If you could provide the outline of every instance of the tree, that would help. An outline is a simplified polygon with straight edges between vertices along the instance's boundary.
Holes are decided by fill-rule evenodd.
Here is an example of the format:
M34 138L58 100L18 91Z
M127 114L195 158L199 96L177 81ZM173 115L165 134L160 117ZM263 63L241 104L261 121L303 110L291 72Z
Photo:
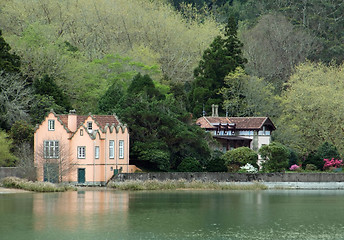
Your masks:
M33 127L30 123L25 121L19 120L20 121L16 121L12 126L9 133L10 138L13 140L13 144L18 147L25 143L30 144L28 145L33 146L34 135L34 131Z
M315 53L320 49L314 37L302 29L298 29L291 24L286 17L280 14L268 14L261 17L255 27L249 30L243 31L242 37L244 44L244 55L248 60L246 68L249 74L264 78L267 82L272 83L275 89L279 93L282 91L283 85L287 81L293 70L298 64L304 62L307 57Z
M15 156L17 157L16 165L15 165L18 169L22 177L29 180L34 181L37 179L36 176L36 169L34 163L34 155L32 145L28 142L23 142L16 146Z
M0 166L3 167L12 167L15 165L16 157L11 153L10 148L11 150L12 141L9 137L7 133L5 131L1 131L0 129Z
M324 163L324 159L333 159L331 158L337 159L341 159L341 157L337 149L333 144L326 142L322 143L317 149L317 150L311 152L306 155L305 160L303 163L306 167L307 164L312 164L316 166L318 170L323 170Z
M209 111L211 104L220 104L223 100L221 96L218 92L224 85L224 79L229 73L234 71L238 67L244 68L244 65L247 61L242 55L241 49L243 45L239 40L237 36L237 23L233 17L229 17L225 30L224 37L218 36L213 41L208 49L204 51L202 59L199 63L198 67L194 70L194 79L189 99L191 104L192 111L195 116L201 116L203 105L205 106L206 111Z
M230 171L235 171L239 169L240 167L245 165L248 163L254 166L254 167L258 167L257 163L258 159L258 157L257 153L253 150L247 147L240 147L226 152L222 157L224 160L226 165Z
M224 79L225 83L224 87L219 91L222 95L224 100L223 105L226 110L229 116L279 116L279 106L280 102L277 96L274 95L274 89L272 84L268 83L262 79L254 76L248 76L242 68L238 67L235 71L228 74Z
M219 151L214 151L210 159L206 164L206 171L209 172L227 172L227 166L226 166L224 158L222 158L223 153Z
M0 127L4 129L9 130L14 122L20 120L29 121L28 109L29 111L29 106L33 98L32 90L26 81L18 74L5 74L4 72L0 72Z
M123 96L117 103L113 109L122 121L128 124L131 133L130 142L131 161L140 166L149 167L153 170L167 171L174 169L187 157L192 157L204 165L210 156L210 151L207 143L205 139L206 133L197 126L191 125L191 118L190 114L186 112L184 104L175 99L173 94L169 94L163 95L156 87L152 79L147 75L137 74ZM102 102L103 105L110 106L111 102Z
M287 88L282 97L282 107L283 111L280 118L277 122L279 128L275 136L277 140L288 146L299 151L302 155L315 150L326 141L336 146L340 153L344 153L344 131L343 133L344 114L340 109L344 108L341 92L344 91L344 66L329 66L319 63L319 64L307 62L298 66L289 81Z
M13 53L10 53L11 48L7 42L4 39L2 35L2 30L0 30L0 71L3 71L7 73L19 73L20 71L20 57Z
M275 142L273 142L268 145L264 145L259 149L259 153L265 161L262 165L263 165L263 170L269 172L283 172L288 166L288 162L290 153L288 149L284 146L282 144Z

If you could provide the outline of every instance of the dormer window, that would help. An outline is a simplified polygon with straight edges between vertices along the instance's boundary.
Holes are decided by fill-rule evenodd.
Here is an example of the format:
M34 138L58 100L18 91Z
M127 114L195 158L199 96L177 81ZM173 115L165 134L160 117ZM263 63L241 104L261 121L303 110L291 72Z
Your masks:
M48 120L48 130L50 131L54 131L55 129L55 120Z
M92 132L92 122L87 122L87 128L89 132Z

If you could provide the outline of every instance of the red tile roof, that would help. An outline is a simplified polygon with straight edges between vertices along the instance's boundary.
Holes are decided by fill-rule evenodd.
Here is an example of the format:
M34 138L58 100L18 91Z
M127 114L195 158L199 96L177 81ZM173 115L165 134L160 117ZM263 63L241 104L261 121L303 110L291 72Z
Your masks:
M245 129L252 130L257 129L255 130L261 129L264 124L266 125L270 125L274 131L275 127L271 120L267 117L212 117L204 116L198 119L197 118L196 124L200 126L202 128L217 128L214 126L220 124L221 122L221 125L231 124L235 124L235 128L238 129Z
M120 124L120 123L116 116L112 115L90 115L93 119L99 126L102 130L105 128L106 124L107 124L110 126L114 125L116 126ZM68 114L64 114L58 115L56 113L56 115L61 121L65 126L68 130ZM81 126L79 125L85 122L85 120L90 116L84 115L77 115L77 127Z

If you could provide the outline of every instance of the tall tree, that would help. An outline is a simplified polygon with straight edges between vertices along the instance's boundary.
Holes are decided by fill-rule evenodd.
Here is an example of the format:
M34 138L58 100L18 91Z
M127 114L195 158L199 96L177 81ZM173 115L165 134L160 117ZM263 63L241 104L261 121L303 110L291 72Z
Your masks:
M208 49L204 51L203 57L198 66L194 71L194 78L192 89L190 95L191 110L195 116L201 115L203 106L204 106L206 111L210 109L211 104L218 104L222 103L223 99L219 92L219 91L224 85L224 79L227 74L234 71L238 67L244 68L244 65L247 61L242 55L241 49L243 45L237 37L237 23L234 17L229 17L228 22L225 28L224 37L218 35L213 41Z
M12 73L14 72L19 73L20 69L20 58L15 54L10 53L11 48L7 42L4 39L2 35L2 31L0 29L0 71L3 71L8 73Z

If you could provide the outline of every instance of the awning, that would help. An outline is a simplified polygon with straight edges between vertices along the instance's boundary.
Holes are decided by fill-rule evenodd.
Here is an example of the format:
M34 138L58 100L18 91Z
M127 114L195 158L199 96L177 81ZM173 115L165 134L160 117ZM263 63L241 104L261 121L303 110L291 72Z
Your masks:
M253 139L237 136L226 136L216 135L212 137L215 137L213 138L223 139L235 141L246 141L251 142L252 140Z

